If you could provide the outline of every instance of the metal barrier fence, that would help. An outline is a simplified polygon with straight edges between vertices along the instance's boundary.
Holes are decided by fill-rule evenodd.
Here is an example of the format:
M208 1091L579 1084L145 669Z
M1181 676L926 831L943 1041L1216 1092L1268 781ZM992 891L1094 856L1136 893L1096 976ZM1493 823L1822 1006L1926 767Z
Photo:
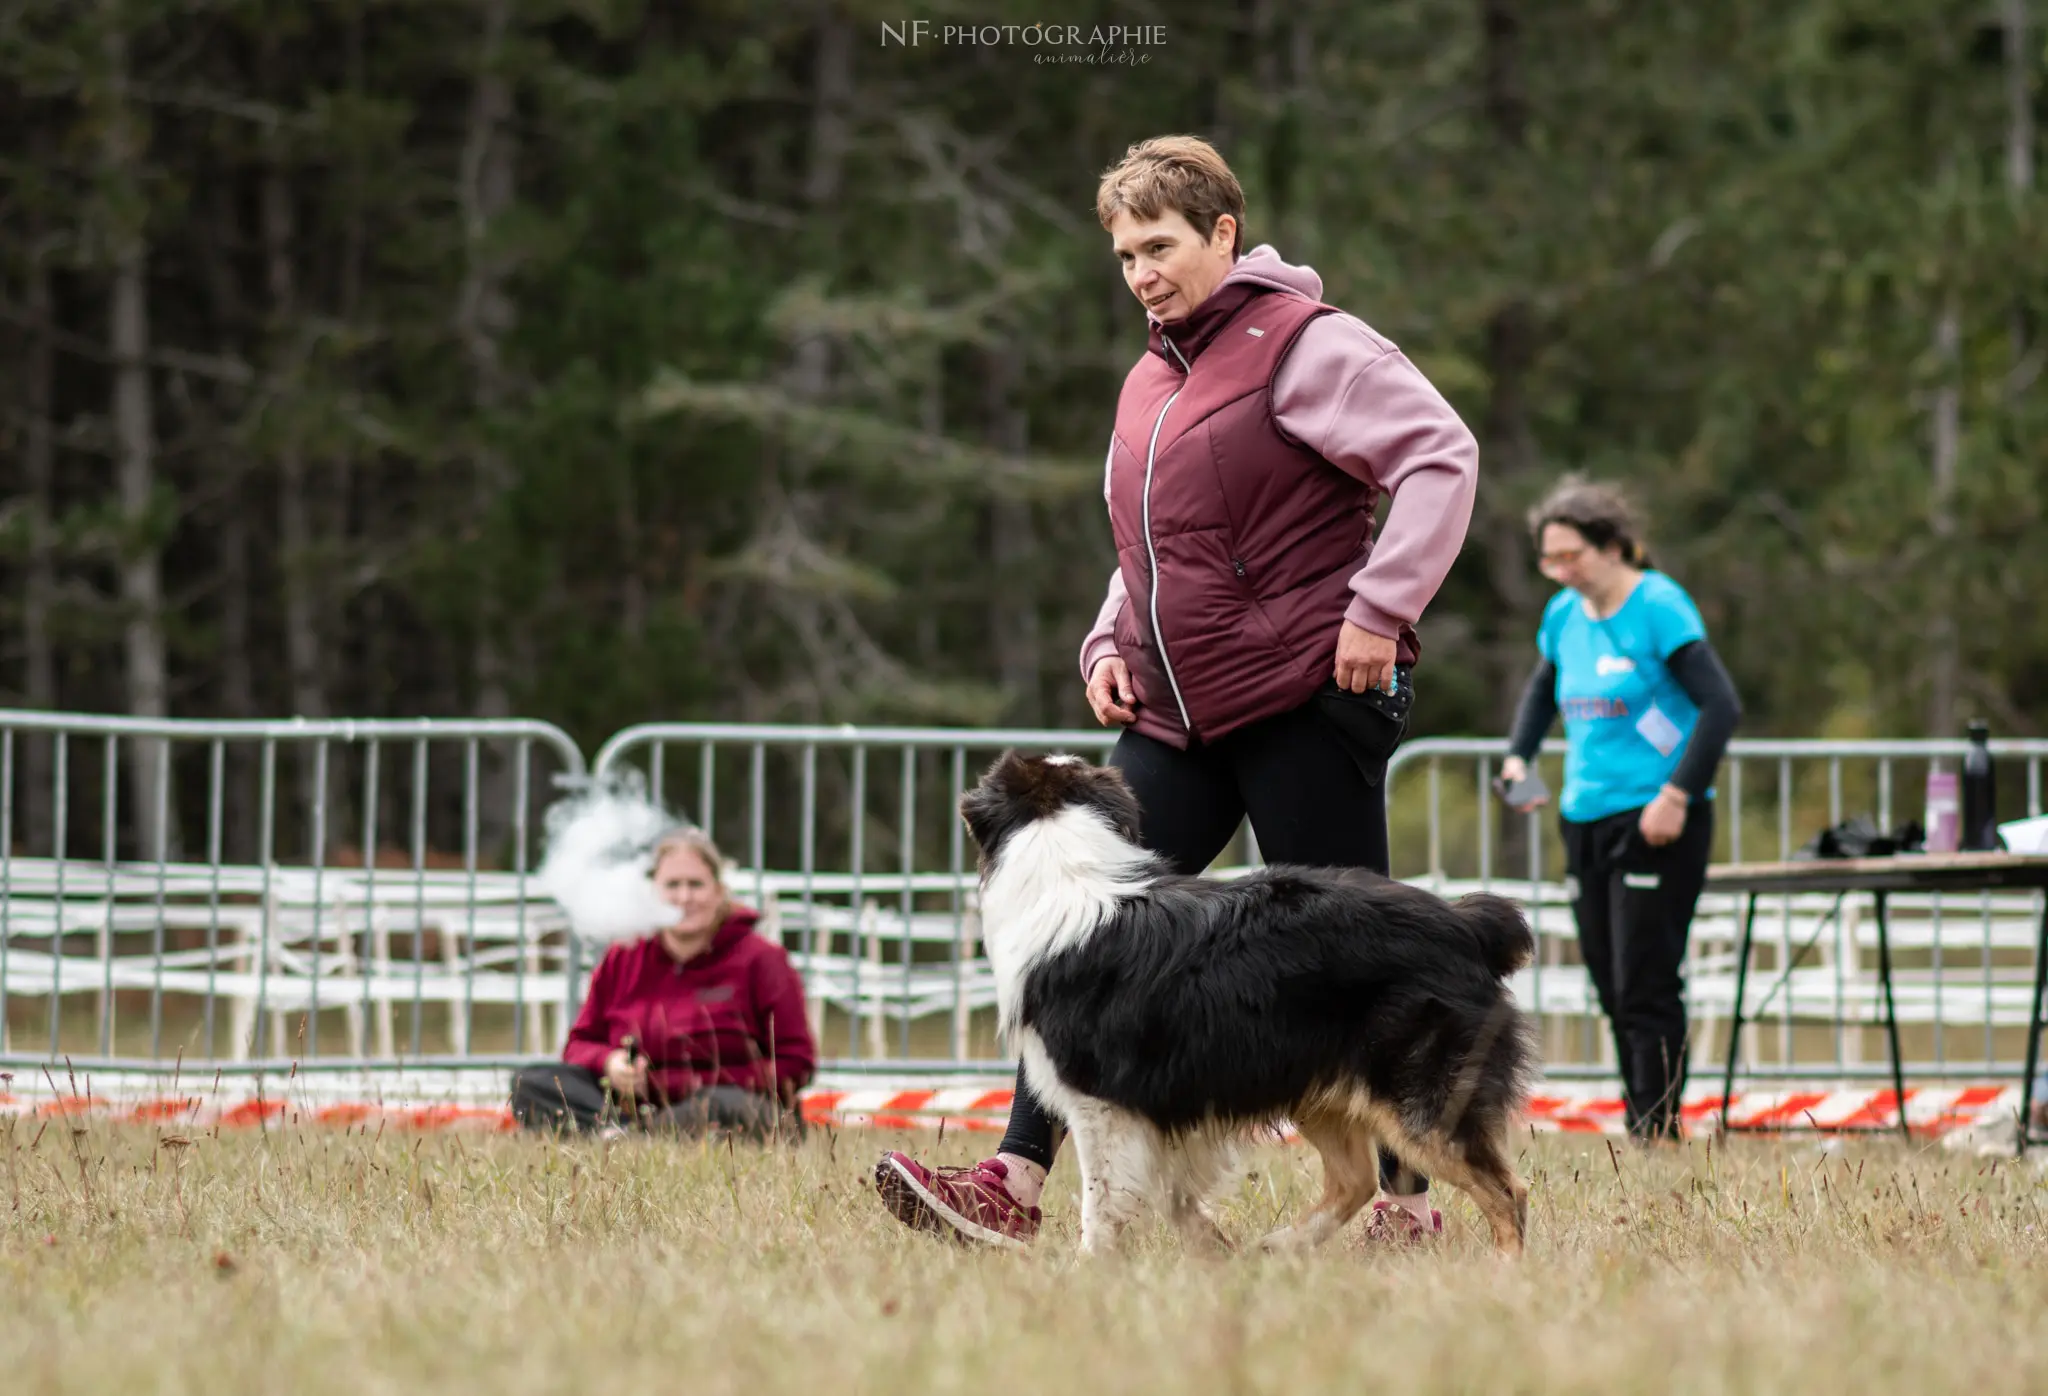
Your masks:
M652 794L693 817L740 867L737 890L763 913L766 933L782 938L804 976L821 1049L842 1069L948 1070L973 1061L995 1064L993 977L979 947L975 859L956 809L958 796L1005 747L1072 752L1101 760L1115 741L1115 732L649 724L616 733L596 754L592 775L600 780L631 764L642 768Z
M557 1049L580 994L586 955L557 907L529 884L542 808L587 769L574 743L556 727L529 721L162 722L0 710L0 1062L341 1070L391 1064L497 1066ZM634 766L666 805L705 826L737 866L735 886L803 971L823 1052L838 1071L897 1074L1000 1069L991 974L979 940L974 857L955 809L958 793L1004 747L1106 755L1115 732L649 724L617 733L587 767L598 778ZM1526 905L1541 948L1514 988L1541 1023L1549 1071L1559 1077L1611 1075L1612 1047L1578 956L1552 813L1512 816L1490 797L1498 740L1426 738L1396 752L1387 785L1394 874L1449 894L1490 887ZM2018 1069L2038 902L2025 894L1891 900L1900 1018L1916 1076L1965 1077ZM1769 899L1745 1002L1748 1059L1759 1077L1857 1077L1882 1073L1873 928L1867 905L1793 896ZM1718 779L1717 859L1781 858L1845 814L1866 813L1887 829L1918 806L1927 762L1961 758L1963 742L1736 741ZM1718 1060L1734 993L1732 898L1707 896L1695 924L1687 978L1700 1063ZM2046 742L2000 742L2002 816L2039 813ZM1217 876L1233 876L1261 861L1247 828L1218 861Z
M1613 1051L1581 960L1563 881L1563 853L1552 807L1518 817L1502 809L1489 792L1502 744L1490 739L1422 739L1396 752L1388 790L1396 874L1447 893L1490 888L1521 900L1538 932L1539 955L1515 987L1541 1019L1548 1069L1555 1076L1611 1072ZM2032 892L1890 896L1888 903L1898 1013L1910 1071L1915 1077L1962 1078L2016 1074L2024 1056L2040 900ZM1885 1074L1874 916L1868 897L1772 896L1759 909L1757 949L1743 1003L1747 1076L1768 1078L1881 1077ZM1819 831L1859 814L1888 832L1919 812L1930 763L1959 764L1968 747L1963 741L1788 740L1737 739L1717 775L1715 862L1788 860ZM1687 982L1695 1067L1706 1068L1726 1055L1725 1025L1733 1009L1740 898L1710 892L1701 899L1689 944ZM2048 741L2008 740L1990 745L2001 771L2000 819L2039 815ZM1565 744L1554 739L1543 747L1546 762L1561 758Z
M993 984L977 938L972 860L952 804L986 759L1007 746L1102 756L1114 732L754 727L655 723L615 734L592 762L597 776L634 764L671 806L692 811L742 867L741 884L804 969L828 1050L842 1068L947 1069L997 1056L991 1029ZM1396 752L1387 780L1394 874L1450 895L1490 888L1523 902L1539 935L1539 960L1516 979L1516 992L1541 1021L1549 1072L1558 1077L1611 1075L1614 1051L1578 952L1551 810L1518 817L1502 809L1488 791L1501 746L1496 739L1419 739ZM1915 1075L1957 1078L2019 1069L2037 902L2028 894L1891 899L1900 1013ZM1744 1009L1750 1075L1769 1078L1881 1075L1874 925L1867 901L1773 897L1770 938L1761 937ZM1717 782L1717 859L1786 858L1819 829L1861 812L1891 830L1901 808L1918 812L1928 762L1961 760L1964 742L1735 741ZM1734 898L1703 897L1690 948L1688 992L1700 1065L1719 1060L1733 1003ZM1994 742L2007 777L2002 814L2039 813L2046 742ZM1243 828L1214 871L1228 877L1260 862L1252 832ZM1554 789L1563 742L1545 744Z
M535 721L186 721L0 711L0 1058L12 1063L277 1065L323 1070L388 1059L476 1061L553 1050L576 996L577 949L557 908L527 890L539 816L556 778L582 778L585 758L560 729ZM337 1055L330 1022L338 1017L347 1049ZM429 1055L429 1037L446 1042L445 1056ZM74 798L96 785L97 802Z

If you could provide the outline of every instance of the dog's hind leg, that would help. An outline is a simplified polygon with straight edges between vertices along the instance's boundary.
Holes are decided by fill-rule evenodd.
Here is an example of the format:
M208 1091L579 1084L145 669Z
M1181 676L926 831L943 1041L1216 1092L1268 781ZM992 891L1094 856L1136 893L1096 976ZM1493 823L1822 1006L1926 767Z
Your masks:
M1233 1167L1236 1151L1228 1142L1197 1134L1167 1146L1173 1169L1169 1200L1170 1216L1188 1251L1209 1255L1228 1253L1233 1247L1205 1203Z
M1317 1150L1323 1167L1323 1195L1318 1203L1292 1225L1269 1234L1261 1242L1266 1249L1298 1249L1320 1245L1341 1230L1371 1199L1378 1188L1378 1164L1375 1131L1361 1119L1347 1114L1306 1114L1295 1123L1299 1134Z
M1504 1140L1493 1141L1473 1163L1474 1182L1469 1191L1490 1223L1497 1252L1505 1257L1519 1257L1525 1249L1528 1224L1528 1186L1507 1161Z
M1171 1199L1171 1217L1185 1247L1191 1252L1206 1255L1228 1254L1232 1249L1231 1244L1213 1215L1200 1197L1176 1188Z
M1504 1258L1520 1257L1524 1249L1528 1223L1527 1184L1509 1165L1505 1130L1460 1130L1458 1140L1447 1140L1439 1136L1397 1142L1396 1147L1436 1177L1461 1189L1473 1200L1489 1223L1497 1253Z

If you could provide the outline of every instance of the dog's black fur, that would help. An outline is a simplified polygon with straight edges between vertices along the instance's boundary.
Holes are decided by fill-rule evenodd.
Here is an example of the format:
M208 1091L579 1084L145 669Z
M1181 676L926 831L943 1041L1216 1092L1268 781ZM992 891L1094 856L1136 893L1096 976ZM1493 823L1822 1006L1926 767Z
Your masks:
M1257 1122L1285 1110L1317 1086L1354 1080L1399 1109L1409 1129L1425 1131L1441 1120L1461 1073L1477 1071L1466 1124L1486 1129L1510 1107L1527 1071L1527 1052L1500 980L1529 954L1530 933L1517 909L1495 898L1459 906L1376 875L1275 866L1229 884L1169 875L1126 903L1100 935L1039 965L1026 979L1019 1025L1036 1031L1069 1085L1177 1131L1211 1120Z
M1232 882L1180 876L1130 848L1121 874L1135 890L1106 901L1099 923L1024 966L1009 1031L1036 1039L1064 1090L1134 1115L1170 1137L1294 1118L1330 1161L1327 1142L1369 1129L1437 1172L1452 1156L1514 1197L1516 1244L1521 1233L1521 1187L1507 1166L1506 1132L1525 1104L1536 1060L1532 1033L1501 982L1532 957L1535 942L1519 909L1502 898L1474 894L1454 902L1366 871L1274 866ZM961 810L980 848L985 884L1024 829L1078 807L1098 818L1128 847L1138 839L1140 810L1115 770L1006 754L962 800Z

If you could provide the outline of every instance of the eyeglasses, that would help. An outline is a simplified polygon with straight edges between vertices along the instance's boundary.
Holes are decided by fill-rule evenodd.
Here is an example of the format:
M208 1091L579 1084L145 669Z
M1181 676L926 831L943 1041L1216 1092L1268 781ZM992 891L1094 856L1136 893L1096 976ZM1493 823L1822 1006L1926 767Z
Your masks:
M1539 563L1544 566L1562 566L1574 563L1585 554L1586 549L1584 546L1539 553Z

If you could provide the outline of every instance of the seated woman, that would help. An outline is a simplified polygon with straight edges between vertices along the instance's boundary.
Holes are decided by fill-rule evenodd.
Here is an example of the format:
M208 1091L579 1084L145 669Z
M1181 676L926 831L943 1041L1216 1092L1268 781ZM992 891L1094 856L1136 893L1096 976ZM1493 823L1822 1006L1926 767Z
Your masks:
M510 1108L518 1122L532 1129L610 1130L632 1126L696 1133L715 1128L763 1138L781 1126L796 1127L795 1095L813 1076L817 1056L806 1018L802 984L783 948L755 933L756 912L732 903L724 886L721 857L712 841L698 830L669 834L657 845L652 879L658 896L681 913L677 922L644 939L613 944L595 968L581 1012L570 1031L561 1062L524 1067L515 1077Z

